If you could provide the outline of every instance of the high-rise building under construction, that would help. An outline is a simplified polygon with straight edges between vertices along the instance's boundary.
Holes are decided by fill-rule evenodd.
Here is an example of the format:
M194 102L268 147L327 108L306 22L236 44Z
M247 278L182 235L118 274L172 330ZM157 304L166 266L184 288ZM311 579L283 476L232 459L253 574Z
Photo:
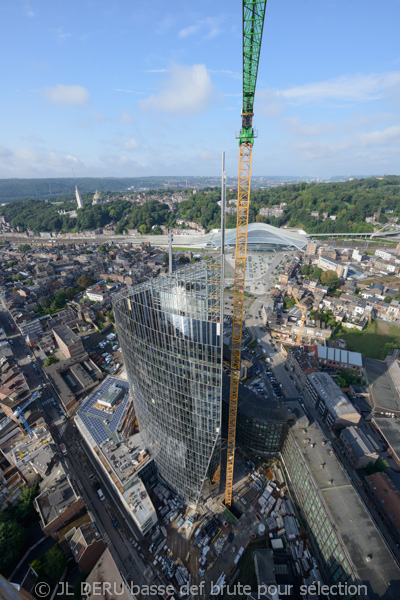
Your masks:
M128 289L115 296L113 303L115 319L139 426L144 441L154 460L161 478L190 504L196 504L219 479L222 376L221 274L219 261L211 261L181 269L173 273Z

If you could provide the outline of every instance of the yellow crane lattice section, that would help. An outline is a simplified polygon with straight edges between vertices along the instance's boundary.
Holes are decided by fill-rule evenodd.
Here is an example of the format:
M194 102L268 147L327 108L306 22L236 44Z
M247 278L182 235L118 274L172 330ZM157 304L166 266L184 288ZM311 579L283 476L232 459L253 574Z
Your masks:
M234 295L233 304L232 338L230 391L227 448L227 464L225 498L225 504L230 507L232 500L232 494L235 448L238 397L240 376L241 348L243 313L247 242L248 220L249 211L250 195L252 149L252 143L243 143L240 145L237 214L237 223L235 257Z
M291 291L292 295L296 303L300 309L302 313L301 321L298 332L296 343L299 344L301 343L303 329L306 321L306 315L307 311L306 307L301 304L297 298L293 290Z

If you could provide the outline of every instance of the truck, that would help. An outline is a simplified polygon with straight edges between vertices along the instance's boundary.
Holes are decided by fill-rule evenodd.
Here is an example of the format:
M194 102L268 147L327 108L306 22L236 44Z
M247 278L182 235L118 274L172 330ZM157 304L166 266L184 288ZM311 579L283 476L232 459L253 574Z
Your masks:
M60 445L60 449L61 451L64 456L67 455L67 449L64 443L61 443Z

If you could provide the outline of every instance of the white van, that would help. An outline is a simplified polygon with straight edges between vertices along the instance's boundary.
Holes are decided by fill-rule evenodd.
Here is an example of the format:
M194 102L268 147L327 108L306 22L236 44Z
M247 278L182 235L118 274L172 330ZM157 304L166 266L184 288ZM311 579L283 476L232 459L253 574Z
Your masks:
M101 489L98 489L97 492L100 500L103 501L105 500L105 497Z

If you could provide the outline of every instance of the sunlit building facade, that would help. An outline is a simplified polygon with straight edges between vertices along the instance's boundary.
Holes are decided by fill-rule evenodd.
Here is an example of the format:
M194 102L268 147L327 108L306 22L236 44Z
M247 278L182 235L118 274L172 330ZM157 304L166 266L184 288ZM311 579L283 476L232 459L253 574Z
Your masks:
M185 268L167 276L158 278L124 291L114 297L113 304L116 323L140 430L144 441L155 462L161 478L190 504L195 504L209 492L218 479L220 460L220 433L222 388L221 293L219 261Z

